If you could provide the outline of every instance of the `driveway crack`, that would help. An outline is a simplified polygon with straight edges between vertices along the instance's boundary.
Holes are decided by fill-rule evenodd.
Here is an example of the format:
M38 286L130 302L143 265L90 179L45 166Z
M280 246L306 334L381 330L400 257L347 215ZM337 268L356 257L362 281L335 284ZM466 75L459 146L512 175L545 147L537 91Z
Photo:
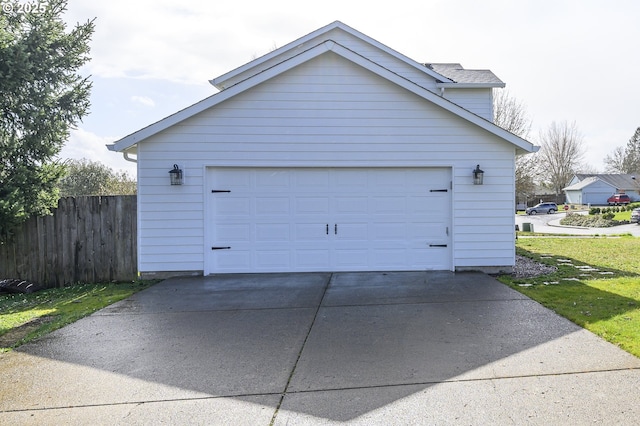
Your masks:
M284 399L288 393L291 382L296 371L303 352L305 348L311 332L314 326L320 310L322 306L327 293L327 291L333 280L335 274L331 273L325 284L322 296L315 312L312 320L298 354L286 384L272 418L269 424L270 426L274 425Z

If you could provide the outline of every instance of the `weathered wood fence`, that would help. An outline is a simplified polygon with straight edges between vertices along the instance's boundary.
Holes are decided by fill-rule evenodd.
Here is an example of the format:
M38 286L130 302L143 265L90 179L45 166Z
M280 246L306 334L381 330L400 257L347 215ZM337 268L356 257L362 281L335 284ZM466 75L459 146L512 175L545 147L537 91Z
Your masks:
M137 227L136 214L137 208L136 195L112 196L70 197L60 199L58 205L51 216L31 218L18 229L11 240L0 245L0 279L20 279L30 281L50 287L62 286L77 283L95 283L133 280L137 278Z

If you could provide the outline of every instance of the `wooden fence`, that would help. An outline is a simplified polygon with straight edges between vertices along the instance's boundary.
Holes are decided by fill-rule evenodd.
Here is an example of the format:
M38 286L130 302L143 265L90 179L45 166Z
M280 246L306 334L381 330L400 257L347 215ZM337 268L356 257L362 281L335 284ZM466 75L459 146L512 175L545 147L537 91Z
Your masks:
M137 278L137 227L136 214L137 208L136 195L112 196L70 197L60 199L58 205L51 216L31 218L18 229L11 240L0 245L0 279L20 279L34 282L49 287L63 286L78 283L96 283L116 281L129 281Z

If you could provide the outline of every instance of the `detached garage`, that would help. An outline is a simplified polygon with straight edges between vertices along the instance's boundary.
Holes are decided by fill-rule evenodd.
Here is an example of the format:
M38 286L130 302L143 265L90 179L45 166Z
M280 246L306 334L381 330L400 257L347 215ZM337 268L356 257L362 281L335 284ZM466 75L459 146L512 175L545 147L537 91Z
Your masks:
M300 39L211 81L221 92L107 146L138 161L138 263L142 276L252 272L421 270L509 270L515 264L514 231L515 156L531 152L538 148L492 124L493 88L505 86L490 70L466 70L458 64L423 64L414 61L337 21ZM484 171L484 182L474 182L473 170L480 166Z

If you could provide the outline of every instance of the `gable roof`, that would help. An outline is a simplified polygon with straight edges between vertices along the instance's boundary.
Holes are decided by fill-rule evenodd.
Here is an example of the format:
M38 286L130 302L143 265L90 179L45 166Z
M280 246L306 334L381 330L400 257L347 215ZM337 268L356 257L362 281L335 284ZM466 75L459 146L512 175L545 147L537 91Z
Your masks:
M580 181L568 187L564 188L564 190L579 190L592 184L595 182L600 181L610 186L615 190L638 190L640 187L640 183L635 175L627 174L576 174L574 177Z
M455 83L449 78L398 52L345 24L339 21L335 21L331 23L256 59L209 81L213 85L220 90L224 90L237 82L238 78L245 79L260 72L269 67L275 62L281 62L314 45L330 39L330 32L338 30L364 42L401 61L443 83Z
M364 56L332 40L325 40L313 45L304 45L316 31L282 48L288 51L298 48L295 55L264 69L259 69L258 73L248 72L250 76L201 101L123 138L106 147L112 151L124 152L144 140L180 122L214 106L267 80L283 73L299 65L330 51L407 90L429 101L514 145L518 154L538 151L538 147L490 122L408 79L399 75ZM222 85L226 81L247 71L251 68L264 64L264 61L254 61L211 81ZM428 72L434 73L434 78L454 83L451 80L418 63L406 58L409 62ZM405 57L370 38L355 32L360 37L364 37L400 59ZM339 22L335 22L319 31L329 27L354 32L351 28ZM272 58L278 55L279 49L266 56Z
M563 190L568 191L582 190L583 189L594 183L599 181L600 180L596 177L590 176L592 177L587 177L580 181L563 189ZM605 183L607 182L602 182Z

